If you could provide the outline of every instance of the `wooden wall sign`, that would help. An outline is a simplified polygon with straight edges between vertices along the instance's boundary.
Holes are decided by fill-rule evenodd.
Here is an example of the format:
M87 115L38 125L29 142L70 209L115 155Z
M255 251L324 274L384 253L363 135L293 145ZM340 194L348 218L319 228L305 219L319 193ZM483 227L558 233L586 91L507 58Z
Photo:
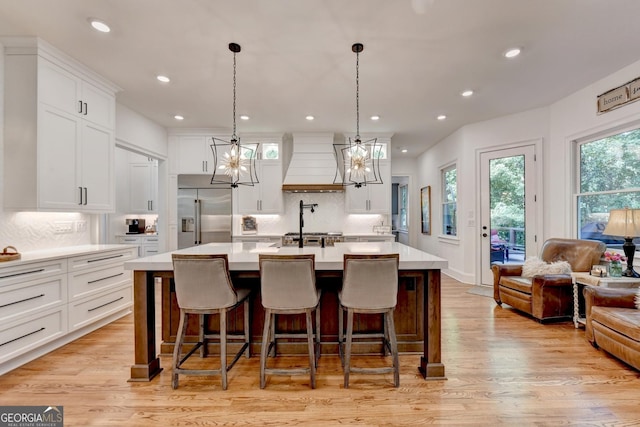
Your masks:
M640 99L640 77L614 89L608 91L602 94L597 97L597 113L600 114L604 113L621 106Z

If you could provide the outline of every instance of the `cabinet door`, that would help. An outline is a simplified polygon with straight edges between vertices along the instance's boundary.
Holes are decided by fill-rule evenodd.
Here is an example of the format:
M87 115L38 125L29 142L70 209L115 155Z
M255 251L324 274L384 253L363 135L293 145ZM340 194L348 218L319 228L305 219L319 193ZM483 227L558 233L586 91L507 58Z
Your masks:
M179 141L177 149L178 159L178 174L205 174L213 172L213 155L208 143L209 139L205 137L181 137Z
M81 113L81 107L79 97L81 90L81 80L74 75L60 67L42 58L39 58L38 69L38 100L41 102L65 112L76 116Z
M148 213L151 209L151 163L134 163L129 165L129 175L130 179L129 188L129 200L130 212L135 213Z
M251 214L260 213L260 203L262 178L259 174L260 183L256 184L253 186L238 186L236 194L238 202L238 211L242 214Z
M76 211L81 209L80 203L81 193L79 174L76 167L79 163L78 154L78 146L80 139L80 122L78 118L45 104L40 104L39 110L38 143L37 153L38 165L38 203L40 208L47 209L59 209L69 211Z
M84 119L108 129L115 129L114 121L115 121L114 115L115 107L114 109L115 97L107 93L95 86L86 82L82 82L82 92L80 100L83 104L82 115Z
M391 212L391 182L390 166L389 162L380 162L380 172L383 183L381 184L376 184L368 186L369 188L369 213L388 214Z
M260 188L260 213L269 214L277 214L283 212L282 171L282 163L266 160L261 160L260 163L258 178L260 182L258 185Z
M360 188L359 189L352 185L346 187L345 193L346 195L346 208L347 212L352 213L368 213L369 197L369 190L368 186L364 186Z
M111 132L103 128L87 122L83 122L80 166L81 170L81 183L84 190L83 205L84 210L107 212L114 210L114 205L115 181L113 177L114 161L114 151L113 136Z

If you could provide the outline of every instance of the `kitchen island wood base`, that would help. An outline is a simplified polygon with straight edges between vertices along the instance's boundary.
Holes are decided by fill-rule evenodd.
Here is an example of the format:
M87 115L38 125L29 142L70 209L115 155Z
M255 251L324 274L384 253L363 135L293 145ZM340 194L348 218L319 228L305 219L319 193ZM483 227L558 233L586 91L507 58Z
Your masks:
M398 304L395 311L396 327L398 331L399 351L407 353L424 352L418 369L425 379L445 379L445 369L441 361L440 340L441 321L440 304L440 270L400 270ZM135 360L131 368L131 381L149 381L162 371L156 352L155 321L155 286L160 281L162 288L162 338L161 353L168 353L172 351L177 328L178 310L172 285L173 271L134 271ZM342 271L317 271L317 286L323 289L321 319L322 352L326 354L337 354L337 295L342 279ZM261 337L263 313L259 297L259 273L250 271L232 272L231 277L237 287L247 286L255 289L251 312L252 353L258 357ZM381 327L381 319L377 316L363 316L357 326L359 332ZM304 354L306 350L305 344L291 343L279 343L278 351L284 354ZM361 353L381 352L381 343L363 343L353 348ZM229 320L230 329L242 329L243 314L241 310ZM287 320L279 322L279 327L285 330L302 327L301 320ZM196 318L190 327L193 343L196 338L197 322ZM216 319L211 316L210 322L216 325ZM212 346L212 351L218 350Z

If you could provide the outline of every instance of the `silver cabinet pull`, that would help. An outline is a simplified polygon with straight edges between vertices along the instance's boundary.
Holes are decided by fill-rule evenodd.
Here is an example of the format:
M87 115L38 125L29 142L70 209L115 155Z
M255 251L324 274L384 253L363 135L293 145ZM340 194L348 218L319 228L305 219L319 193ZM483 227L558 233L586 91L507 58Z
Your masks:
M78 187L80 191L80 200L79 205L82 205L83 203L83 189L82 187Z
M3 279L13 277L30 274L37 273L44 271L46 270L43 268L40 269L32 270L24 272L17 273L1 276L0 275L0 279Z
M84 205L87 205L88 199L88 192L87 187L84 187Z
M123 254L118 254L120 255L117 255L106 257L94 259L87 260L87 263L102 261L111 259L118 258L123 256Z

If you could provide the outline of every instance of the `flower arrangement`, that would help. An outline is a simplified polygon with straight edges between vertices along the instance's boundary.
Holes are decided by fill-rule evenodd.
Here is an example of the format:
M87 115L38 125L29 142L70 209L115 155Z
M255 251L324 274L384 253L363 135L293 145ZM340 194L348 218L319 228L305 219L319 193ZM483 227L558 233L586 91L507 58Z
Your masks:
M626 257L618 253L614 252L608 252L608 251L604 253L604 260L609 262L618 263L623 262L621 261L626 261Z

